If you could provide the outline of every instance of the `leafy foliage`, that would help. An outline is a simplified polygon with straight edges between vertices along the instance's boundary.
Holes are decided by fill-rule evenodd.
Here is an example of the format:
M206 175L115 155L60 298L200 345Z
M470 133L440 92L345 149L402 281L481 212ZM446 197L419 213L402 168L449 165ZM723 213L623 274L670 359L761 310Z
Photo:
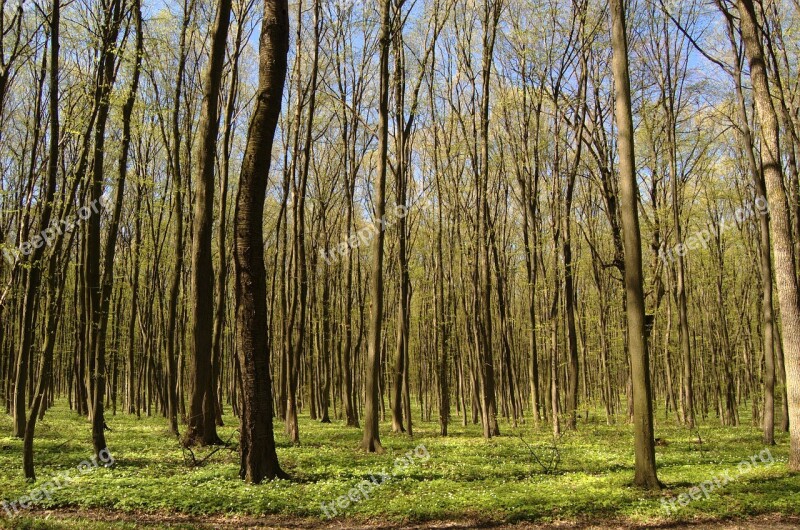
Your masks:
M800 516L800 504L789 492L800 490L800 477L791 475L786 468L788 436L778 434L778 445L771 450L776 462L746 475L668 517L661 508L661 496L632 487L632 427L622 421L609 427L593 413L577 433L565 433L556 446L561 459L557 473L544 473L520 439L510 435L486 441L480 437L480 425L451 425L451 437L439 438L436 423L417 422L415 439L393 435L384 436L385 455L368 455L357 450L361 431L336 424L319 424L301 416L301 428L305 434L302 447L292 446L276 424L279 457L293 480L250 486L238 480L238 455L230 451L218 451L201 467L187 467L179 442L169 435L164 419L121 415L109 419L109 444L117 465L110 469L99 468L79 478L19 519L0 519L0 528L45 528L36 522L38 510L75 507L141 513L175 512L196 515L252 515L273 514L322 520L321 503L334 501L373 473L393 470L394 459L423 443L431 455L427 462L418 461L374 491L371 499L350 506L341 517L365 520L416 521L471 518L488 521L545 521L593 518L627 518L638 521L741 517L774 513ZM725 428L712 421L703 431L704 442L701 452L694 435L670 420L658 419L657 434L670 443L657 451L660 476L667 488L662 495L675 496L763 451L760 430L748 426ZM86 422L60 404L45 416L37 443L39 482L73 468L92 454ZM0 441L0 497L10 501L28 493L35 486L24 482L20 470L21 441L4 437ZM521 426L518 434L532 447L553 447L552 435L547 425L538 428ZM238 427L228 424L220 432L226 440ZM214 449L194 449L199 460ZM7 432L10 418L2 417L0 428ZM87 522L79 528L107 528Z

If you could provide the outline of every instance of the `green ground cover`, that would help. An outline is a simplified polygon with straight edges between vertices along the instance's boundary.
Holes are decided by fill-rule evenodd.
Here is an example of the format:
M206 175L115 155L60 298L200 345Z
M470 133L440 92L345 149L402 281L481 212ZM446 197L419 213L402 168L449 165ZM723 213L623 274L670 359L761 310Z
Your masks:
M192 468L177 440L169 435L164 419L118 415L109 419L108 443L116 464L111 468L96 467L82 474L77 467L91 456L89 424L60 404L39 424L35 446L38 483L26 483L21 473L21 442L6 435L12 430L9 416L0 419L0 499L15 501L68 471L74 480L12 518L0 509L0 528L43 527L43 510L83 508L128 513L174 513L201 516L277 515L326 522L323 502L337 522L372 520L404 522L475 519L481 521L627 520L635 522L687 521L699 518L743 518L764 514L800 515L800 475L789 474L786 465L788 435L778 434L777 445L766 454L759 430L747 424L734 428L721 427L712 419L699 430L701 439L660 414L656 421L656 435L665 442L657 448L659 475L667 488L660 494L647 493L633 487L632 427L623 422L608 427L603 418L581 422L577 433L566 433L554 446L548 425L514 427L501 423L502 437L484 441L479 426L462 427L456 418L448 438L439 437L437 424L416 421L414 438L388 434L389 424L382 425L382 438L387 453L376 457L357 450L361 432L338 423L327 425L301 418L301 447L291 447L276 422L279 459L294 479L252 486L238 479L238 455L232 450L219 450L200 467ZM220 430L222 438L236 440L234 419L227 417L228 425ZM392 477L381 485L368 487L362 482L383 473ZM123 528L125 524L89 524L84 521L74 527ZM360 484L364 493L356 494L357 502L340 500ZM194 457L204 459L210 449L197 449ZM669 514L662 500L676 499ZM404 467L396 462L406 454L411 459ZM709 495L691 488L704 486ZM557 467L553 463L556 450L559 457ZM682 507L680 499L692 501Z

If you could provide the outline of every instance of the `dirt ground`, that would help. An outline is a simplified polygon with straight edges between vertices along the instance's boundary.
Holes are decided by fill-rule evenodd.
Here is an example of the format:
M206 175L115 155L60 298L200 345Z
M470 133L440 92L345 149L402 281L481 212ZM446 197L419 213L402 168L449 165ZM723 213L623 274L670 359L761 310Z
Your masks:
M471 529L557 530L624 529L660 529L683 530L698 529L731 530L770 529L781 530L800 529L800 517L788 517L777 515L761 516L739 520L701 520L677 523L641 523L622 520L580 521L567 521L545 524L488 522L475 520L439 521L401 524L374 520L363 521L343 519L327 522L318 519L275 516L258 517L232 516L198 516L175 514L134 513L97 510L59 510L30 513L40 522L64 522L91 521L109 524L133 525L138 528L192 528L213 530L254 529L297 529L332 530L351 529L370 530L399 529L403 530L422 529L464 530Z

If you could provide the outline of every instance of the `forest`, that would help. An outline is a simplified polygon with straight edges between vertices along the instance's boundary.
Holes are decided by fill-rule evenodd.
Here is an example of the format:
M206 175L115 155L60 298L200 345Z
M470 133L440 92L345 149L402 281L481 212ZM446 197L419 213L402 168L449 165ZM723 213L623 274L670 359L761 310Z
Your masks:
M128 529L134 528L800 528L800 0L0 0L0 466L0 528Z

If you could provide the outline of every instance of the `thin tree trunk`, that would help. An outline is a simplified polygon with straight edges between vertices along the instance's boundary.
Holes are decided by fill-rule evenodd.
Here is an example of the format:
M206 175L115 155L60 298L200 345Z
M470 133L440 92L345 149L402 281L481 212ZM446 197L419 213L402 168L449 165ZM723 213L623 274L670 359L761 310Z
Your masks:
M204 80L205 84L199 128L199 154L195 171L195 211L191 282L192 286L190 328L192 336L189 366L191 395L185 444L215 445L223 443L216 431L216 402L213 377L214 287L212 244L214 202L214 173L219 131L219 98L221 87L224 61L231 16L232 0L219 0L211 44L211 53Z
M637 486L653 490L662 489L656 474L655 449L648 346L645 328L645 312L643 286L641 241L638 212L638 187L636 179L634 136L628 57L628 45L625 8L622 0L611 0L612 35L611 40L613 52L612 66L616 85L616 119L618 130L620 177L619 187L625 250L625 274L628 346L631 362L631 374L633 387L635 452L635 475L634 482Z
M50 116L50 138L47 182L48 180L48 192L53 194L45 199L52 205L58 173L60 125L59 118L59 81L60 26L61 12L60 0L53 0L50 18L50 92L49 96ZM34 396L30 417L26 423L24 432L23 453L23 468L26 479L35 480L35 475L33 459L33 441L38 414L44 397L45 386L51 376L53 361L53 349L52 344L55 339L55 333L48 333L46 340L51 343L51 347L46 347L42 358L38 384ZM48 313L48 323L52 326L55 321L52 314L57 305L52 303L50 298L54 295L52 288L47 299ZM64 290L63 286L59 292L59 297ZM25 419L23 408L23 420Z
M172 147L171 160L173 184L172 204L174 221L174 229L173 238L175 251L175 264L169 284L166 335L167 378L167 412L170 430L174 435L178 436L177 371L179 346L176 334L181 280L183 265L184 216L183 207L184 185L183 181L181 157L181 135L179 123L180 112L187 58L187 35L195 0L184 0L180 42L178 72L173 105L172 124Z
M389 106L389 56L391 44L391 0L382 0L381 9L381 28L379 40L380 58L379 78L380 82L378 168L378 174L375 190L374 212L376 225L372 251L372 273L370 281L371 308L369 329L366 374L366 398L364 412L364 428L361 447L364 451L382 453L383 449L379 434L379 392L381 365L381 341L384 307L383 269L385 232L384 228L386 199L386 180L388 164Z
M94 360L90 370L93 385L89 385L92 398L91 414L92 428L92 439L95 455L100 456L101 452L106 450L104 408L107 381L106 358L106 335L110 302L113 286L114 254L122 206L124 183L126 176L130 133L127 134L128 141L123 141L123 152L122 157L126 170L121 172L116 201L105 249L101 249L101 219L100 204L105 176L104 171L106 128L110 112L110 98L116 75L117 56L115 52L121 23L126 9L121 0L115 0L104 11L105 20L99 66L103 71L101 75L102 82L98 87L100 103L95 133L94 162L88 196L93 213L86 222L85 247L86 268L84 277L87 305L87 328L86 333L89 358ZM104 269L101 276L101 258Z

